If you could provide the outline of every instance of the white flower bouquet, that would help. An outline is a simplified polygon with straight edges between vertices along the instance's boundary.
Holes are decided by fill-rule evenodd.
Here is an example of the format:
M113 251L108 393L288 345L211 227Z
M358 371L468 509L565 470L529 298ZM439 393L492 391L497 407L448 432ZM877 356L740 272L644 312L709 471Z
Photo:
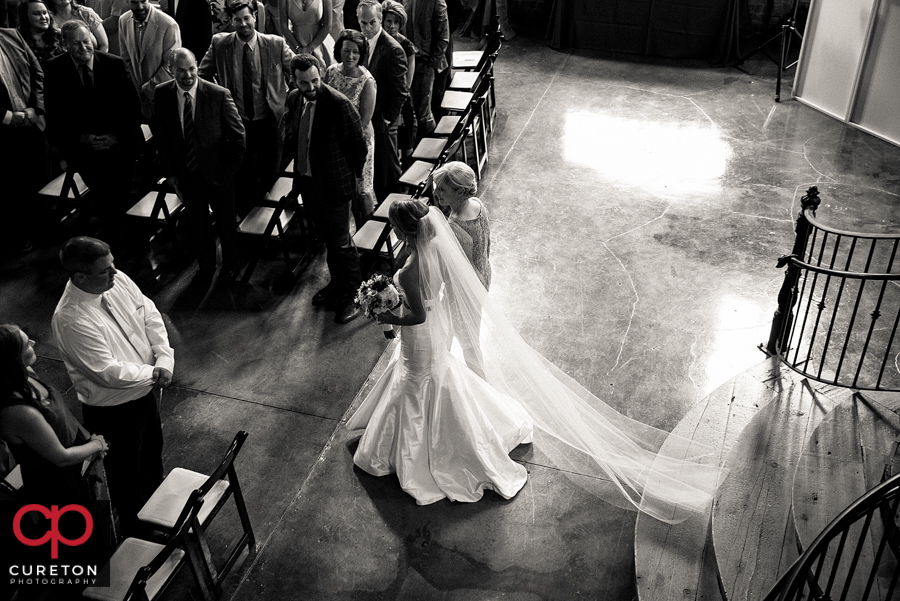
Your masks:
M374 319L376 315L388 312L400 305L400 295L398 290L390 279L383 275L379 274L361 284L354 299L355 304L362 309L367 318ZM381 324L385 337L389 339L395 338L396 334L391 324Z

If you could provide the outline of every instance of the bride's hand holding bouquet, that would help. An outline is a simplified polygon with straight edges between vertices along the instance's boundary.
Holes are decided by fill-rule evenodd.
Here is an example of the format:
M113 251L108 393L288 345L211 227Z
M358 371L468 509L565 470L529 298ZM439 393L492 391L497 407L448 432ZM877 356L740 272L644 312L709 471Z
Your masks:
M374 319L380 323L386 338L391 339L397 337L392 325L396 316L390 312L401 305L401 301L399 291L390 279L383 275L379 274L361 284L354 299L355 304L362 309L367 318Z

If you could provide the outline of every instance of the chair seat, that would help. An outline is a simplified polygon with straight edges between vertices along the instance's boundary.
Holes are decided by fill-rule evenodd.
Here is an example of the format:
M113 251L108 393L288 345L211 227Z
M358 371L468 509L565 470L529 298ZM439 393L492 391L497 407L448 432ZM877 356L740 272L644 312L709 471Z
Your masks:
M454 74L449 85L449 89L454 90L458 90L473 91L477 83L480 74L479 71L459 71Z
M441 107L446 110L459 111L464 111L471 101L473 94L472 92L464 92L451 90L447 90L444 94L441 104Z
M357 232L353 238L355 245L362 250L372 251L385 229L391 226L383 221L369 220ZM400 242L395 233L391 231L386 242L378 251L384 253L389 253L391 248L395 249L399 246Z
M427 180L434 166L434 164L421 161L415 161L401 176L399 181L404 184L408 185L417 186Z
M475 51L454 51L452 55L452 68L457 69L474 69L478 67L484 55L484 51L477 50Z
M412 159L427 161L437 161L440 157L447 144L447 138L423 138L416 147L412 155Z
M155 206L158 192L152 191L147 193L144 197L128 210L126 214L130 216L145 218L151 218ZM169 215L172 215L179 210L183 206L180 198L174 193L166 193L164 199ZM165 216L161 210L157 216L160 221L165 221Z
M273 207L258 207L253 208L247 216L242 221L238 227L238 232L253 235L263 236L275 210ZM295 214L293 210L284 210L279 217L279 220L282 230L285 230ZM278 228L273 228L271 234L273 237L279 235Z
M203 486L209 476L193 471L176 467L168 475L141 509L138 514L139 520L165 530L169 530L175 527L177 520L189 497L191 492ZM228 490L229 484L228 480L219 480L212 487L206 496L197 517L200 524L203 525L211 512L217 505Z
M388 220L390 207L398 200L407 200L412 198L412 196L408 194L393 193L388 195L385 199L379 206L373 214L373 218L384 220Z
M142 133L145 142L149 142L153 138L153 134L148 124L141 124Z
M134 538L127 538L117 549L109 561L110 587L88 587L83 592L84 597L100 601L121 601L127 593L137 572L152 561L165 546L159 544ZM162 566L147 582L146 592L149 599L156 597L182 563L185 553L182 549L175 549Z
M66 173L63 173L52 180L39 191L39 195L59 197L61 195L66 176ZM72 199L83 196L89 191L80 174L76 173L73 176L73 184L68 193L68 198Z
M289 177L279 177L265 196L265 200L271 202L277 202L291 191L293 186L293 179Z
M433 132L434 135L439 136L449 136L453 131L461 117L458 115L448 115L441 118Z

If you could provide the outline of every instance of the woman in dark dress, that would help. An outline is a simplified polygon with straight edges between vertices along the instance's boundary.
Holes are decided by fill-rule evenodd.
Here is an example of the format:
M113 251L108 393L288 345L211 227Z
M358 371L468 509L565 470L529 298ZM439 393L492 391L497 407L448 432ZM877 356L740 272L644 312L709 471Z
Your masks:
M87 505L92 502L88 486L81 474L84 460L106 452L109 447L102 436L89 434L66 408L58 391L39 380L31 367L36 361L32 340L16 325L0 325L0 438L6 441L17 463L21 466L24 492L28 501L45 505L62 505L72 503Z

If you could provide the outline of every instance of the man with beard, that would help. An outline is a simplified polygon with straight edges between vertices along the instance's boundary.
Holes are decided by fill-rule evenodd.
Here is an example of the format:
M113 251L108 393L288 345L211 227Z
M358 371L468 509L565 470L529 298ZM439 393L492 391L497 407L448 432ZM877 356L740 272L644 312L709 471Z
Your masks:
M199 67L199 76L208 81L213 81L230 90L246 130L246 148L240 169L235 177L238 210L242 214L246 214L275 181L281 166L281 156L284 139L284 120L291 60L294 55L280 36L256 32L257 5L246 0L238 0L228 8L236 32L216 34Z
M288 111L286 152L294 159L294 182L291 194L295 199L301 195L307 215L325 242L328 267L331 279L328 285L313 296L313 306L328 306L336 311L335 323L344 324L359 316L360 310L351 302L361 280L359 256L351 240L349 229L350 204L356 192L356 180L361 175L367 151L359 113L347 98L320 80L321 66L316 57L302 53L292 59L290 67L298 88L290 93L287 103Z
M229 280L236 278L239 265L235 232L236 218L233 175L241 161L245 146L245 130L229 90L199 78L196 59L188 49L180 48L172 52L171 59L175 80L160 84L156 89L154 100L154 121L162 169L170 184L174 185L182 197L199 266L199 281L211 281L216 267L216 245L209 209L213 211L222 251L222 279Z

